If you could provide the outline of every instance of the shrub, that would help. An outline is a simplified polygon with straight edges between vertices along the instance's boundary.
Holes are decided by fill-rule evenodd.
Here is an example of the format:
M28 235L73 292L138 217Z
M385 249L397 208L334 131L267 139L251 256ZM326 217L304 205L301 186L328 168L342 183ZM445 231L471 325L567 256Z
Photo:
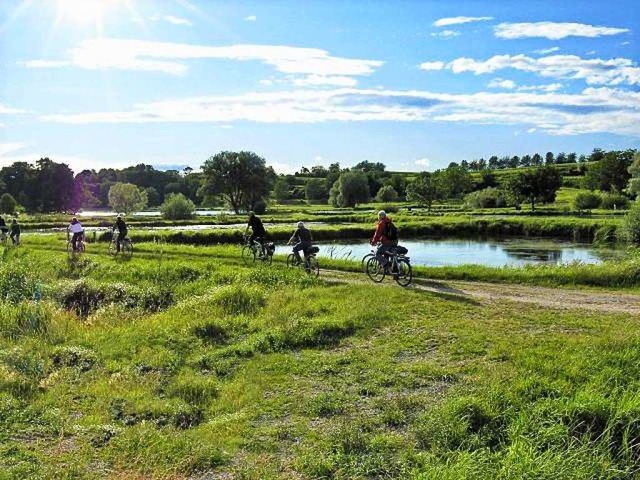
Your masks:
M489 187L482 190L473 192L465 196L465 206L468 208L500 208L506 206L507 203L504 194L498 189L493 187Z
M581 192L576 195L574 201L574 205L577 210L589 210L593 209L598 208L602 200L600 196L593 192Z
M265 201L261 199L255 202L252 209L256 214L261 215L265 213L267 209L267 205Z
M612 193L602 194L600 208L611 210L616 209L625 210L629 208L630 201L629 198L621 194Z
M398 194L394 188L389 185L381 187L376 196L376 202L394 202L398 200Z
M163 218L173 220L179 220L192 218L194 216L195 206L193 202L182 194L180 193L172 193L167 196L160 208Z
M14 214L16 211L17 205L16 201L12 195L8 193L5 193L0 196L0 213L7 214Z
M629 211L623 220L622 229L622 237L628 242L635 245L640 245L640 203L636 200L632 205Z

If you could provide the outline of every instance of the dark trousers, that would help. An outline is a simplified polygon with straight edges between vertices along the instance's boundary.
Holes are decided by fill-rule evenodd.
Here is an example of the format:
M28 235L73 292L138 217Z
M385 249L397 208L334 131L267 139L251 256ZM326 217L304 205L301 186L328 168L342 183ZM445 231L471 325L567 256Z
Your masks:
M84 234L83 232L79 232L77 233L73 233L73 235L71 241L73 250L76 251L77 249L77 244L78 240L82 239L82 238Z
M116 246L118 253L121 249L121 247L122 243L126 237L128 232L125 230L123 231L119 231L117 237L116 242Z

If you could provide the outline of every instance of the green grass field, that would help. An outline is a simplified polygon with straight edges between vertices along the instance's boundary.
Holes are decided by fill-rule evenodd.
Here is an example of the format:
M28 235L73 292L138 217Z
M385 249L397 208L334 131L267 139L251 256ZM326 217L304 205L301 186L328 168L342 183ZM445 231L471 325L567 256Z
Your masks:
M45 236L26 243L22 249L5 252L0 271L0 478L342 478L484 479L489 478L632 478L639 467L640 414L638 317L527 307L513 302L482 302L387 285L327 283L284 268L277 261L270 268L249 268L238 263L238 247L142 244L131 261L118 261L103 255L105 244L90 244L86 256L70 262L61 239Z

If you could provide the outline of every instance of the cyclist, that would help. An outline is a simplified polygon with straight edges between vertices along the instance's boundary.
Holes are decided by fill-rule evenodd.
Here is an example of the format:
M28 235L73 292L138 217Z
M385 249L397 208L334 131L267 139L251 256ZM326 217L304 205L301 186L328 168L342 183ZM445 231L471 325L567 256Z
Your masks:
M116 220L115 224L112 230L114 234L117 229L118 235L116 241L116 246L117 252L120 252L122 243L126 237L128 233L128 229L126 224L121 214L118 214Z
M82 226L75 216L73 217L67 229L67 232L72 234L72 238L71 240L73 251L77 251L77 244L78 240L81 240L84 234L84 230Z
M9 230L6 224L4 217L0 216L0 231L2 234L3 238L6 238L6 234L7 234Z
M11 224L10 235L13 245L17 245L16 246L20 244L20 238L21 230L16 218L14 218Z
M312 236L310 231L305 227L303 222L298 222L297 227L287 244L288 245L292 244L295 240L296 244L293 248L293 253L295 256L298 264L302 262L299 251L305 251L312 246ZM305 254L305 267L307 270L309 266Z
M384 210L380 210L378 213L378 221L375 232L371 241L371 245L376 246L379 242L380 244L377 250L376 255L380 263L386 270L387 268L388 259L387 255L398 243L398 239L397 230L390 217L389 218Z
M246 232L251 228L252 232L251 236L249 238L249 242L250 246L255 240L260 245L261 249L261 256L264 256L265 252L264 244L266 237L266 231L260 218L251 210L248 215L248 222Z

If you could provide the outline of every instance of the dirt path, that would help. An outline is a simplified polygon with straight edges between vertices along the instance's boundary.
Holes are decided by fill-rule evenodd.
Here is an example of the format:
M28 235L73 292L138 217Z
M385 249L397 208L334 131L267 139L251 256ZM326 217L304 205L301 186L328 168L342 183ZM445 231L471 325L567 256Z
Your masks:
M610 313L624 313L640 315L640 295L611 292L612 293L587 290L542 287L530 285L502 284L478 282L419 279L414 279L414 283L410 288L432 292L444 295L450 295L477 301L493 302L503 300L559 309L571 310L578 309ZM364 274L357 274L331 270L323 270L320 276L331 281L350 283L367 283L372 284ZM385 284L392 285L390 280L385 280Z

